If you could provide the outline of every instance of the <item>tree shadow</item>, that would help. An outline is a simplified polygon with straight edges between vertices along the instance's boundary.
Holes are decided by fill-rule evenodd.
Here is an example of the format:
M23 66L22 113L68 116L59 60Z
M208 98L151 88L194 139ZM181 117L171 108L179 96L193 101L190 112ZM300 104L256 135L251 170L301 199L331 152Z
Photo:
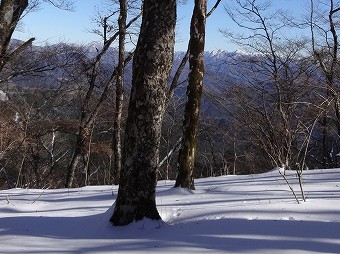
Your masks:
M26 250L21 250L19 253L50 253L50 250L44 250L39 244L47 240L56 247L56 254L58 245L69 245L68 253L94 253L115 252L122 253L126 252L141 253L149 252L158 253L173 253L177 250L182 253L194 251L202 251L216 253L237 253L263 251L270 251L293 252L339 253L340 245L340 222L303 221L228 219L193 221L171 225L158 221L144 220L125 227L114 227L108 221L108 213L89 216L69 217L46 217L24 216L0 218L0 239L7 235L22 241L26 239L37 239L36 244ZM72 243L81 241L81 246ZM15 239L10 243L16 243Z

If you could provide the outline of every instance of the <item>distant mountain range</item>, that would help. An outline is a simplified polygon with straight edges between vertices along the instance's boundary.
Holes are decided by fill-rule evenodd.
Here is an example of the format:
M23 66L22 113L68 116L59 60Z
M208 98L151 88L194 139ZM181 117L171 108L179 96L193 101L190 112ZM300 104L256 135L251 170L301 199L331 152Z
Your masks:
M206 75L205 80L206 85L209 86L213 79L218 78L219 81L225 74L232 63L236 60L247 55L246 53L240 51L228 52L221 50L211 51L205 52L205 71ZM110 71L117 61L118 57L118 51L114 48L110 48L107 52L102 59L102 65ZM101 44L97 43L92 43L86 46L85 51L89 59L94 58L98 53L102 46ZM79 46L72 44L65 44L61 43L59 44L43 46L33 46L31 49L32 53L39 50L49 48L51 49L61 47L69 46L70 48ZM173 75L182 60L186 52L179 52L174 53L174 62ZM13 39L12 42L12 46L16 47L22 44L24 42L19 40ZM188 75L188 63L184 72L183 70L182 77L185 79ZM131 61L127 67L127 74L131 73ZM68 57L66 53L64 57ZM84 47L83 45L78 47Z
M215 51L205 52L205 71L204 84L205 90L214 93L220 93L224 91L229 84L233 82L239 77L234 73L239 74L239 64L234 64L242 58L248 55L242 51L227 52L223 50L217 50ZM28 87L35 86L41 82L43 82L43 87L50 87L58 83L63 73L60 69L56 68L56 69L37 75L21 77L17 77L12 80L16 85ZM109 73L116 64L118 56L118 50L111 47L102 59L102 66ZM176 91L176 95L181 96L185 96L186 86L186 81L189 73L188 62L181 76L180 81L182 84ZM64 47L69 50L73 47L77 48L77 45L69 44L55 44L57 45L39 46L34 46L31 48L32 54L36 51L46 50L60 47ZM102 46L96 42L87 46L85 51L87 55L88 59L94 59ZM186 52L175 52L172 74L173 76L176 71ZM208 114L213 115L216 110L208 98L204 98L203 103L203 111ZM132 60L126 68L126 84L128 90L131 83L132 70ZM22 44L24 42L17 40L13 40L11 45L17 46ZM68 57L67 53L63 54L61 53L59 58Z

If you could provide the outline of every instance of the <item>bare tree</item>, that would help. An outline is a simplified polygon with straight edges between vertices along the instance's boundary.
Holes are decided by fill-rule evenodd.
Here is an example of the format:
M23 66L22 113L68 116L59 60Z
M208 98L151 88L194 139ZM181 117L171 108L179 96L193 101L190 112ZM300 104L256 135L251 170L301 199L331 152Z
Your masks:
M284 34L284 29L297 29L292 18L282 10L269 11L269 3L262 4L258 1L246 0L235 0L236 5L227 7L227 12L234 22L241 28L244 33L226 33L227 36L240 45L251 54L238 57L238 62L242 62L242 70L234 76L239 84L229 91L237 107L234 113L237 117L244 134L250 140L251 146L257 145L266 157L271 167L281 167L285 169L295 168L299 160L296 156L302 142L308 134L305 127L310 122L314 122L314 116L318 115L318 108L313 115L303 114L314 104L310 101L316 93L311 92L310 73L313 69L309 67L311 62L305 53L307 42L306 38L296 39Z
M25 13L30 11L35 10L41 1L37 0L27 1L29 0L2 0L0 4L0 72L9 60L17 56L34 41L34 38L31 38L11 51L12 52L7 52L11 39L13 33L16 28L18 23ZM68 10L72 8L73 1L67 0L44 0L59 8L68 9Z
M169 88L167 92L167 108L170 107L172 99L176 89L181 85L186 85L187 81L187 78L183 81L179 81L189 59L190 51L190 40L189 40L187 49L174 75L170 83ZM166 171L166 175L168 178L169 174L169 163L168 163L170 158L174 153L178 149L183 141L181 136L179 139L177 138L173 146L169 146L169 138L167 141L167 147L172 149L167 151L165 158L161 161L161 165L160 166L164 164L164 162L167 162L166 167L167 167ZM217 0L214 5L206 15L206 19L207 18L213 14L213 13L219 5L221 1L222 0Z
M126 225L136 220L140 220L144 218L156 219L160 219L155 200L156 174L159 158L159 147L161 135L161 127L165 104L167 83L172 65L173 61L174 42L176 18L176 0L145 0L143 6L143 14L142 23L133 62L133 78L125 133L123 153L123 163L118 194L115 204L115 208L112 216L110 220L114 225Z
M31 43L33 39L28 40L28 41L19 47L14 51L10 54L7 54L7 50L13 33L23 13L28 6L28 0L2 0L0 4L0 73L5 65L13 55L15 55L22 51L27 45Z
M181 61L181 62L178 67L170 84L169 89L167 93L167 101L169 102L174 94L176 88L182 83L178 81L189 59L190 49L190 40L189 40L187 49L185 54ZM210 17L218 7L221 1L222 0L216 0L216 2L214 5L206 15L206 18Z
M127 5L126 0L120 0L120 13L118 21L119 27L119 56L117 69L116 92L115 114L113 136L113 147L115 159L114 160L114 180L115 184L119 184L119 175L121 170L122 156L121 150L122 144L121 140L122 118L123 102L124 94L123 96L124 77L124 73L125 47L126 26L127 10Z
M84 72L86 72L88 77L88 88L85 96L82 102L80 111L80 122L78 131L76 135L77 136L76 143L73 154L67 169L67 174L65 183L65 187L71 188L72 186L77 168L81 163L86 172L88 163L87 144L89 140L90 134L96 119L98 113L109 94L110 89L117 79L117 74L118 68L114 67L109 78L105 81L99 96L93 103L94 96L96 93L97 82L100 77L101 71L100 73L102 59L109 49L112 44L117 38L119 36L119 32L115 32L108 40L104 42L103 48L99 51L94 60L93 63L85 64L85 68ZM132 59L133 51L127 55L123 61L124 66ZM139 17L137 16L130 20L126 27L128 27L134 23Z
M66 93L64 85L67 85L70 92L72 76L68 74L73 73L75 67L79 67L78 51L74 47L63 44L41 47L27 47L19 54L6 63L1 74L1 87L7 94L7 101L0 101L0 107L5 108L7 113L12 112L5 117L0 120L0 134L3 138L4 145L0 150L1 156L0 160L1 168L1 174L6 171L6 180L9 186L25 187L40 187L45 185L56 172L63 166L63 174L65 166L60 163L68 148L59 153L61 140L65 141L64 137L60 135L60 113L63 108L59 104L66 104L72 93ZM9 52L17 47L17 43L13 42L8 48ZM17 129L12 135L8 135L7 131L12 128ZM57 180L52 186L58 186Z
M196 0L191 22L190 33L190 51L189 66L190 64L189 81L187 92L188 100L185 109L183 128L183 136L182 145L179 151L178 162L178 175L176 179L175 187L180 187L194 189L194 178L193 173L196 151L196 140L201 99L203 86L204 66L205 27L206 19L206 0Z
M323 130L323 164L326 168L332 166L334 159L335 150L339 151L339 148L335 146L340 135L340 122L339 75L338 76L339 70L338 49L339 45L338 36L338 26L340 9L339 2L331 0L324 2L310 0L311 5L310 20L310 24L313 54L323 78L319 81L324 84L326 92L325 96L327 100L332 100L333 107L325 112L322 122ZM332 135L335 131L335 137Z

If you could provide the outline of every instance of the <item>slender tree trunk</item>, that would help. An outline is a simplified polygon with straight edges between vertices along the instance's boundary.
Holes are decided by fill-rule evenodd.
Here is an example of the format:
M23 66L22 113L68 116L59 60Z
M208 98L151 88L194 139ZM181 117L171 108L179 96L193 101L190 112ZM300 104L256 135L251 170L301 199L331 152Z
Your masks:
M81 108L80 121L76 144L70 163L68 167L67 172L65 187L69 188L72 187L73 181L75 175L75 171L82 157L88 157L87 155L82 153L85 151L86 140L89 136L89 131L95 122L96 117L103 103L108 96L109 91L117 77L118 70L115 68L112 73L110 78L106 84L97 102L93 108L90 105L90 100L92 97L98 75L98 71L100 67L100 62L102 58L118 35L116 32L112 37L104 41L104 45L103 49L99 52L93 65L91 69L88 74L90 78L89 79L89 87L87 91L86 95L82 103ZM124 67L131 59L133 54L129 54L124 62ZM127 27L131 25L138 19L139 15L131 20L128 24Z
M115 115L114 124L113 142L114 160L114 175L113 173L114 180L114 184L119 184L119 180L120 176L122 161L122 157L121 146L122 148L121 139L121 132L122 118L123 102L124 94L123 96L124 76L124 70L125 64L124 66L125 56L125 43L126 25L127 11L126 0L120 0L120 14L118 22L119 24L119 57L117 70L116 91Z
M338 135L340 135L340 108L339 95L338 88L334 79L338 71L338 50L339 44L335 21L334 20L334 15L340 11L340 7L336 7L333 0L329 0L330 7L328 17L329 28L327 28L324 32L329 29L331 36L327 37L325 43L328 48L328 54L325 56L316 46L314 27L316 27L314 19L314 1L310 0L311 8L310 21L310 25L312 40L312 47L315 59L317 60L320 66L322 72L326 80L327 98L332 97L334 101L334 110L336 118L335 127ZM324 167L329 167L330 158L329 153L330 149L328 139L329 136L328 131L328 127L330 123L327 119L327 111L323 119L323 161ZM327 61L324 61L326 57Z
M89 135L89 130L88 128L84 129L83 127L79 127L79 131L77 135L76 144L74 151L67 169L66 179L65 184L65 188L72 188L75 176L76 169L77 169L80 163L82 163L82 158L87 158L88 160L88 156L85 151L86 149L86 140L88 139ZM87 163L83 161L83 165L84 170L86 170L85 168Z
M191 22L190 35L190 56L189 63L190 67L189 78L189 83L187 91L188 100L185 109L185 113L183 127L183 137L181 149L180 148L178 159L178 172L175 187L180 187L192 189L195 189L193 172L196 153L196 140L199 116L202 91L203 87L204 65L205 28L206 18L206 0L195 0L195 6Z
M190 49L190 39L188 45L188 46L185 54L181 61L181 62L175 73L170 85L169 90L167 93L167 104L169 104L169 102L173 96L176 88L178 87L179 83L178 81L185 67L185 66L189 59ZM207 14L206 17L207 18L212 15L219 5L221 1L222 0L216 0L215 4L214 5Z
M91 74L88 74L91 76L90 85L85 98L81 107L81 112L79 128L77 135L76 145L70 163L68 167L67 172L65 187L71 189L73 180L75 175L75 171L82 157L88 156L84 152L86 148L86 141L89 137L90 131L95 122L98 113L103 103L106 99L114 81L116 79L117 71L117 67L113 72L102 93L95 106L90 111L89 101L95 85L95 81L97 77L97 69L99 64L100 58L98 55L96 62L93 68L94 68ZM132 58L132 52L125 58L124 65L126 66ZM104 52L101 52L100 55L104 55Z
M329 70L326 76L329 84L333 92L332 92L334 99L334 106L337 122L337 134L340 135L340 116L339 95L338 88L336 84L335 83L334 79L338 70L338 49L339 43L338 38L335 21L333 19L335 14L340 11L340 7L335 8L335 4L333 0L330 0L329 22L330 30L332 37L333 45L330 49L330 53L332 61L331 61L330 65Z
M159 158L159 148L161 133L161 125L164 112L166 87L173 61L174 42L176 18L176 0L145 0L143 7L143 18L139 37L133 61L133 73L132 88L129 105L125 134L123 152L123 161L119 189L114 211L110 221L115 225L126 225L136 220L140 220L144 218L156 219L160 219L155 200L156 174Z

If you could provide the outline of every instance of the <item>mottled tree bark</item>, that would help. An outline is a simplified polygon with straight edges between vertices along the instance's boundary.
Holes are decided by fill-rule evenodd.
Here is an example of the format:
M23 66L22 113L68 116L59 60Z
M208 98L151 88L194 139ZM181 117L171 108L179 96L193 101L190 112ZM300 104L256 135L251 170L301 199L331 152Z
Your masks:
M190 31L190 53L189 64L190 68L189 77L189 82L187 90L187 94L188 100L186 105L183 126L183 137L181 149L180 148L178 159L178 175L177 175L175 187L180 187L192 189L195 189L194 184L194 178L193 174L196 151L196 140L200 108L201 98L203 86L204 64L205 29L206 17L206 0L195 0L195 5L192 17Z
M145 0L143 7L143 18L139 37L133 61L133 72L132 89L130 99L124 140L123 155L123 162L120 181L120 185L113 215L110 220L115 225L126 225L136 220L140 220L144 218L157 219L161 219L156 207L155 196L156 174L159 158L159 148L161 133L161 125L164 112L166 87L173 61L174 42L176 18L176 0Z
M115 114L113 136L114 165L114 170L113 175L115 184L119 184L119 178L121 170L122 157L121 146L122 148L121 139L121 130L122 120L123 100L124 96L123 93L124 77L124 73L125 47L126 22L127 14L127 9L126 0L120 0L120 13L118 22L119 26L119 57L117 69L116 91Z
M175 73L170 85L169 89L167 93L167 105L173 96L175 91L179 84L178 79L179 81L180 76L182 73L185 67L185 66L189 59L190 49L190 39L189 41L186 53L185 54L181 61L181 62ZM207 18L212 15L219 5L221 1L222 0L216 0L215 4L214 5L206 15L206 19Z
M9 58L6 56L6 52L11 39L13 33L22 14L28 5L28 0L1 0L0 5L0 73Z

